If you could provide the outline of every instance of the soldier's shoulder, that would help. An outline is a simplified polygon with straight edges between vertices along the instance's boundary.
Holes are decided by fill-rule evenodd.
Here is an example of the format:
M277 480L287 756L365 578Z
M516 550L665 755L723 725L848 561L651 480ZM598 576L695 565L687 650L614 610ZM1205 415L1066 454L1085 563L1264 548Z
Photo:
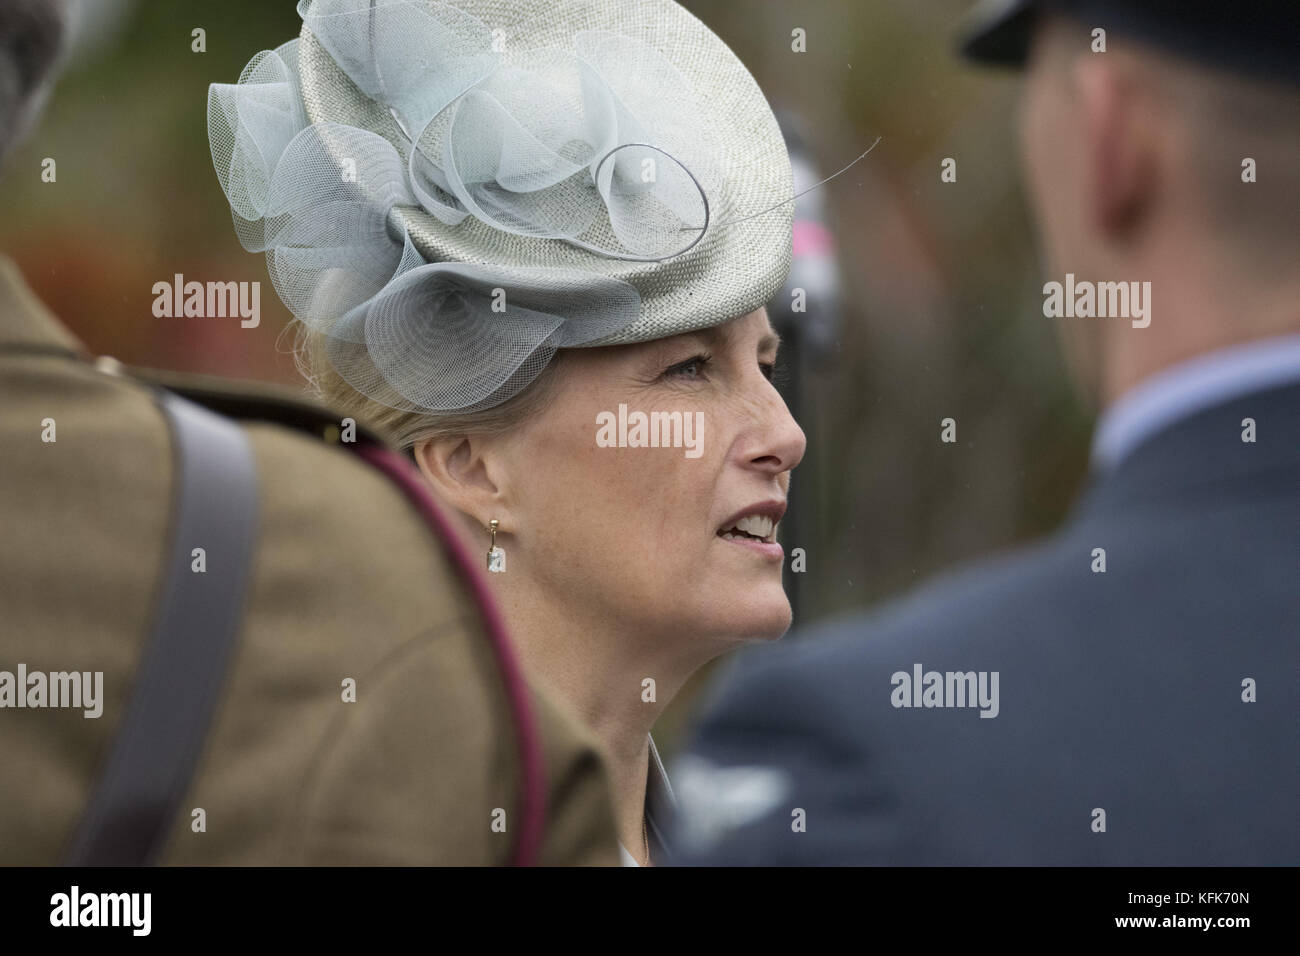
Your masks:
M279 426L335 444L342 440L385 445L385 439L363 422L358 422L315 400L303 390L274 383L150 369L130 368L123 370L128 376L146 384L163 388L225 417L244 423L261 422Z

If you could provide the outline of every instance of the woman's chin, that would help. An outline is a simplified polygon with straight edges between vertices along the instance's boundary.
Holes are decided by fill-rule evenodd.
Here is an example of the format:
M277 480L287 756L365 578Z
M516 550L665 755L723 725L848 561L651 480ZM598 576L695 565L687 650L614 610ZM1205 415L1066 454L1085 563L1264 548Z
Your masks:
M773 618L765 627L750 639L756 642L772 642L778 640L786 634L790 628L792 621L792 616L787 602L783 614Z
M787 597L778 584L775 588L775 593L764 593L766 589L760 589L746 593L719 616L714 612L707 631L718 634L727 643L736 644L776 641L790 629L792 618L791 608Z

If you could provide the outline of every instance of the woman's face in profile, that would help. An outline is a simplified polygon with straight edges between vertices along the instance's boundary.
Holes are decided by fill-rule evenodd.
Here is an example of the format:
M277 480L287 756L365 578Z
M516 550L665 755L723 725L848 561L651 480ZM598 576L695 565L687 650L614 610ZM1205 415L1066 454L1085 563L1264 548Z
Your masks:
M510 529L526 573L551 593L567 597L592 615L591 627L608 626L682 638L686 641L778 638L790 624L790 607L782 587L783 548L775 542L775 525L783 514L791 472L805 452L805 437L770 380L779 345L764 310L759 310L714 328L635 345L573 350L565 355L560 386L547 406L508 439L503 449L510 474L516 526Z

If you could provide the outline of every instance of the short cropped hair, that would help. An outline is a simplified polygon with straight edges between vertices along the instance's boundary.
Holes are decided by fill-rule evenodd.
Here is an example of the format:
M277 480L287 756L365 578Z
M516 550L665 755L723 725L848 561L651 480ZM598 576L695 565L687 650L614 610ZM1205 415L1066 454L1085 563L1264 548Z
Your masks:
M1207 65L1133 41L1130 45L1121 35L1111 41L1141 52L1169 116L1185 130L1187 166L1200 194L1191 198L1205 211L1208 225L1231 247L1235 247L1260 270L1274 276L1294 262L1300 236L1300 118L1300 86L1282 81L1267 80ZM1045 21L1038 53L1063 70L1075 56L1090 55L1091 26L1064 16L1050 16ZM1258 183L1243 180L1247 159L1258 167Z

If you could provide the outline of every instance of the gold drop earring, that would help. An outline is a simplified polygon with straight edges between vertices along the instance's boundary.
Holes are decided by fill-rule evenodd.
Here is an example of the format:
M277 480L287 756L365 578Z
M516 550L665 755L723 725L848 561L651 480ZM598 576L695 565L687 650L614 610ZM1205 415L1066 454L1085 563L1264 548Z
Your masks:
M487 570L493 573L501 573L506 571L506 556L504 550L496 545L496 535L499 523L497 519L491 519L487 530L490 534L490 546L486 556Z

